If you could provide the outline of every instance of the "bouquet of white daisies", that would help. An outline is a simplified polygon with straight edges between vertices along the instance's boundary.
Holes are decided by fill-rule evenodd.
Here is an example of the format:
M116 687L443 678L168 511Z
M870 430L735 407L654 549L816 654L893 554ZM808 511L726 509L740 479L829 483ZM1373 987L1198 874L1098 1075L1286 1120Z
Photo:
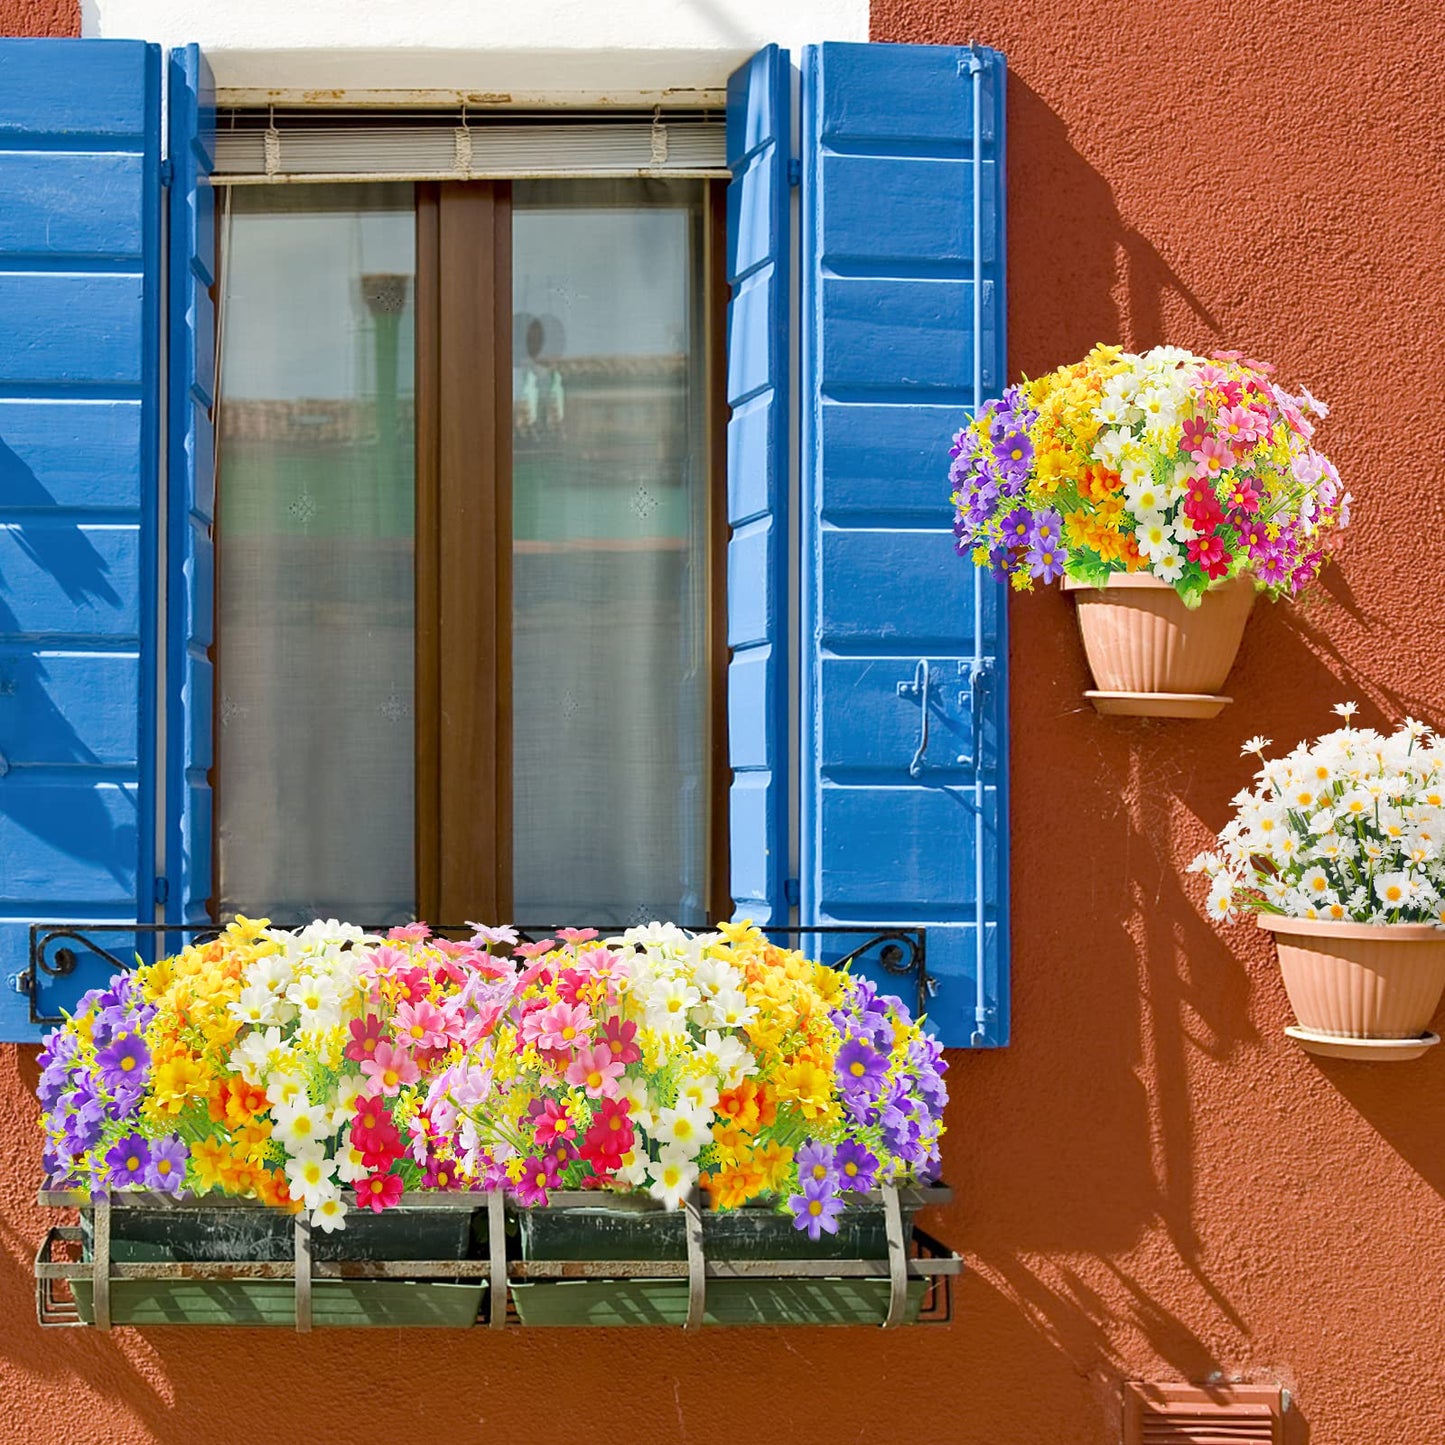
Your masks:
M1206 911L1218 921L1233 921L1240 908L1300 918L1382 925L1423 922L1445 928L1445 747L1426 725L1408 717L1392 736L1352 725L1355 703L1337 706L1345 725L1276 759L1264 759L1270 740L1255 737L1242 750L1261 758L1255 786L1234 797L1235 815L1219 834L1217 849L1198 855L1190 869L1211 879Z

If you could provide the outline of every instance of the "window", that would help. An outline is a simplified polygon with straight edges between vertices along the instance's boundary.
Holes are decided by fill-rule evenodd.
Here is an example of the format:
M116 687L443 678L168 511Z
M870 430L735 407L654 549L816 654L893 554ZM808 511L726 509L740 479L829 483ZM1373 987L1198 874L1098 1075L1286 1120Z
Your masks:
M444 116L386 131L401 184L377 188L349 138L354 117L274 114L215 132L208 67L196 46L163 55L144 41L3 41L6 187L0 247L0 619L0 979L0 1039L29 1038L110 968L94 953L56 970L30 969L33 924L108 924L119 957L158 946L135 925L204 926L215 904L452 922L542 911L598 921L738 912L770 924L926 927L932 1020L950 1045L1007 1041L1007 745L1003 593L950 555L947 442L965 410L1001 387L1004 368L1004 60L981 47L822 44L800 58L765 46L727 80L725 205L715 118ZM229 194L226 305L216 316L215 190ZM214 444L216 324L221 356L220 448ZM879 961L857 965L891 988L905 986Z
M217 551L216 903L220 913L455 921L475 917L622 925L658 916L700 921L728 910L718 757L720 483L715 358L720 343L719 198L706 180L552 179L520 182L236 185L223 224Z

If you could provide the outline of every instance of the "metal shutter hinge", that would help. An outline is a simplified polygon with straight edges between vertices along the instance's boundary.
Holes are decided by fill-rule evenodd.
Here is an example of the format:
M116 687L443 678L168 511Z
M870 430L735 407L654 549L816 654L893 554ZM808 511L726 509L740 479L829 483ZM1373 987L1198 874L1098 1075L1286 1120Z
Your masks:
M169 889L168 880L162 876L157 876L154 881L153 895L155 903L164 904L168 898Z
M797 157L790 157L788 163L788 184L792 187L800 186L802 173L801 159Z
M798 906L800 902L800 880L796 878L787 878L784 884L784 900L790 906Z
M168 158L160 161L160 183L163 188L170 188L173 182L174 172L173 162Z

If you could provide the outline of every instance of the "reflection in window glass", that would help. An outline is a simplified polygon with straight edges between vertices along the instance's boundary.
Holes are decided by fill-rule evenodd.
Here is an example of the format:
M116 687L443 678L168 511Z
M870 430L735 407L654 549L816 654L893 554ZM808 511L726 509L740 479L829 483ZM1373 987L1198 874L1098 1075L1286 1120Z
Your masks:
M413 330L415 227L411 185L234 187L225 235L218 499L219 697L217 741L218 902L223 916L238 911L289 922L321 915L381 924L411 917L415 895L413 664L414 586Z
M617 925L658 918L694 923L706 917L708 796L707 507L701 230L702 184L694 182L517 182L513 192L514 376L513 602L514 913L521 922Z

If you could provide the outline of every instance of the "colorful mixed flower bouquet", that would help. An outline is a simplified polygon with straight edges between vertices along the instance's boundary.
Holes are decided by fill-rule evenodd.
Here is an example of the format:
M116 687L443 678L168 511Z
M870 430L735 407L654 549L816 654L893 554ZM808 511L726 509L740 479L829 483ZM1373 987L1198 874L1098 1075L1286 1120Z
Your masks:
M700 1182L718 1207L735 1207L761 1196L778 1196L812 1237L835 1230L844 1192L930 1176L937 1167L945 1094L941 1051L895 998L880 997L870 984L771 944L751 925L725 925L717 935L691 936L670 925L653 924L600 944L593 932L564 931L560 939L516 948L530 960L499 1001L501 1015L434 1090L434 1116L446 1129L461 1126L465 1170L491 1188L505 1183L524 1204L543 1204L552 1189L641 1188L673 1208Z
M1346 725L1275 760L1262 761L1269 740L1257 737L1244 744L1244 752L1261 757L1257 786L1235 796L1236 815L1219 834L1217 851L1201 853L1190 866L1211 880L1207 911L1219 921L1232 921L1240 908L1300 918L1372 924L1425 923L1445 927L1445 747L1424 724L1409 718L1391 737L1350 725L1356 706L1348 702L1336 708Z
M452 1051L464 1046L482 1022L472 1004L492 965L476 948L429 937L424 926L395 929L384 941L333 920L291 932L239 917L221 937L125 975L83 997L69 1023L51 1033L41 1057L47 1176L56 1187L135 1188L200 1195L214 1190L309 1212L326 1231L341 1227L346 1211L341 1188L352 1185L358 1203L378 1211L393 1205L409 1186L450 1187L457 1182L454 1165L433 1149L422 1106L431 1083Z
M1329 409L1305 391L1296 397L1271 380L1273 367L1227 351L1204 358L1175 347L1157 347L1139 356L1100 344L1082 362L1010 387L954 438L951 471L957 550L1022 591L1065 575L1087 585L1103 586L1112 572L1145 572L1175 587L1187 604L1195 606L1212 583L1249 574L1273 595L1295 594L1315 578L1323 561L1323 534L1348 524L1351 499L1332 464L1311 445L1314 417L1325 418Z
M240 918L217 939L125 975L83 997L70 1021L49 1036L40 1063L46 1174L54 1187L232 1194L310 1214L327 1231L344 1225L346 1184L359 1205L381 1212L413 1189L504 1189L524 1205L543 1204L556 1188L643 1190L673 1208L698 1184L724 1209L756 1199L779 1200L812 1239L835 1229L847 1195L886 1182L928 1181L937 1171L945 1094L941 1049L897 999L878 995L870 983L773 945L747 923L696 936L658 923L603 941L591 930L560 930L557 938L522 943L513 929L479 927L467 943L433 937L422 923L392 930L383 940L332 920L292 932Z

